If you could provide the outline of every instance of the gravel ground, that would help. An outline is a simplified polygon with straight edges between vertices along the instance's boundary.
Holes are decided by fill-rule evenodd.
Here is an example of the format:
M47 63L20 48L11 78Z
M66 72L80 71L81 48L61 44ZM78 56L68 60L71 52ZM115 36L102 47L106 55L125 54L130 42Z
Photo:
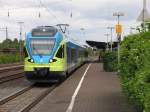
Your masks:
M50 87L35 87L30 90L26 92L12 100L0 106L0 112L17 112L21 110L27 106L29 104L39 97L43 92L48 91L46 90Z
M24 79L26 78L20 78L22 79L18 79L11 81L1 84L0 85L0 100L3 99L3 98L8 96L15 92L16 92L22 89L26 88L32 84L30 83L26 80Z

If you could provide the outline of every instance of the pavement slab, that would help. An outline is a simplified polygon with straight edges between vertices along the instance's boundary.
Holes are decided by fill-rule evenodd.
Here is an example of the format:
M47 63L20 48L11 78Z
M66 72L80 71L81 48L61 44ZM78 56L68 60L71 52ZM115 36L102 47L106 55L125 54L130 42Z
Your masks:
M103 69L103 65L99 63L93 63L88 72L81 87L77 97L76 100L74 108L72 112L136 112L132 105L128 102L122 91L119 78L116 74L117 73L109 72L104 72Z

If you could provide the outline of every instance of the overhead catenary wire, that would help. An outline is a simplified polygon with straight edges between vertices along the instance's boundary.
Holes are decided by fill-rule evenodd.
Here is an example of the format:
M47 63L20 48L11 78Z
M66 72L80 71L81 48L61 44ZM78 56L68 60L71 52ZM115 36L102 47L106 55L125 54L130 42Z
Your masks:
M58 17L55 15L52 10L45 5L41 0L37 0L40 3L40 6L41 6L46 9L45 10L52 16L53 16L55 19L56 20L56 24L58 24L58 23L64 23L63 21L64 21L67 23L62 17L61 20L60 19L58 19ZM62 20L63 20L63 21Z
M41 17L42 14L40 9L42 8L46 10L46 13L47 11L49 15L50 14L54 19L54 21L56 24L61 23L69 23L70 25L70 26L68 30L72 36L70 37L79 37L74 33L73 32L73 26L72 28L73 16L72 1L73 0L69 0L71 1L71 7L69 11L70 15L69 13L69 16L65 16L69 18L68 19L63 17L59 17L62 15L56 15L52 10L52 9L47 6L46 7L46 3L45 5L42 0L37 0L36 1L38 1L38 5L35 6L37 12L37 8L39 8L39 14L40 16L38 17ZM33 7L28 7L28 6L26 7L21 7L13 8L5 9L7 10L2 12L4 12L8 15L5 15L9 18L4 17L0 18L2 19L9 23L12 23L17 25L18 20L20 20L20 19L16 18L18 17L13 18L10 16L12 16L16 13L12 14L13 11L20 11L20 9L28 8L32 8ZM37 23L37 21L34 21L34 22L39 24L41 22L38 22L42 20L40 19L39 18ZM24 21L26 25L30 23L29 22L25 22L21 17L21 22L22 21ZM32 0L34 1L35 1L35 0ZM45 19L47 19L46 17Z
M40 4L40 6L44 7L47 11L48 13L49 11L49 14L53 16L56 20L56 22L59 22L55 24L62 23L64 23L64 22L64 20L66 24L67 23L69 23L69 27L71 29L67 31L69 32L68 35L71 40L75 40L75 39L70 37L69 34L70 36L70 32L72 28L72 27L71 23L72 25L72 15L73 17L72 12L72 8L71 11L71 15L69 16L71 19L71 20L67 21L66 20L62 19L64 17L61 18L63 21L59 20L57 16L53 13L51 9L45 6L45 4L42 4L44 3L40 0L38 0ZM74 34L72 34L72 36L77 37L79 37ZM69 22L69 21L70 21L71 22Z
M69 23L69 20L65 21L67 20L64 20L64 16L63 18L62 16L60 20L59 17L56 16L53 11L44 4L41 0L36 0L40 3L39 4L38 6L35 6L39 8L39 12L38 17L40 18L41 17L41 13L40 9L43 8L52 16L56 19L53 19L57 22L55 22L56 24L61 23ZM11 17L11 20L9 20L12 15L12 12L15 10L27 8L32 8L30 7L18 7L16 8L10 8L5 11L4 10L5 14L7 11L7 16L8 18L7 19L5 18L4 17L5 21L6 21L10 23L12 21L16 23L17 20L13 20L12 19Z

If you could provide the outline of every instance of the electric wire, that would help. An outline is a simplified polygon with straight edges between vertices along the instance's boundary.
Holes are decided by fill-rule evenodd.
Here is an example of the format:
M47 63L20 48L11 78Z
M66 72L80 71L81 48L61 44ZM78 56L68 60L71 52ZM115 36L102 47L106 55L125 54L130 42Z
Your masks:
M40 4L43 8L44 7L47 12L49 12L50 15L54 17L58 25L58 23L64 23L59 19L58 18L55 14L54 14L52 10L45 5L41 0L37 0ZM63 20L63 21L67 22L64 20ZM61 17L61 19L62 19L62 18Z

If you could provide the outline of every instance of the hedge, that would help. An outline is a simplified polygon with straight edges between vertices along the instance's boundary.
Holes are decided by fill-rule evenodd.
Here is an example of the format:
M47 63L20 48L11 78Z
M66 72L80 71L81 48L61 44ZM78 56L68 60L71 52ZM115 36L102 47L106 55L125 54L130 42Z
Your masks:
M123 89L126 94L133 103L137 106L139 111L142 112L150 112L150 32L146 32L148 33L144 33L133 35L131 35L125 38L123 42L121 44L121 64L119 65L120 73L121 80Z
M117 71L118 67L117 56L117 52L113 51L114 52L106 52L104 55L103 61L104 65L103 68L104 66L104 70L110 72Z

